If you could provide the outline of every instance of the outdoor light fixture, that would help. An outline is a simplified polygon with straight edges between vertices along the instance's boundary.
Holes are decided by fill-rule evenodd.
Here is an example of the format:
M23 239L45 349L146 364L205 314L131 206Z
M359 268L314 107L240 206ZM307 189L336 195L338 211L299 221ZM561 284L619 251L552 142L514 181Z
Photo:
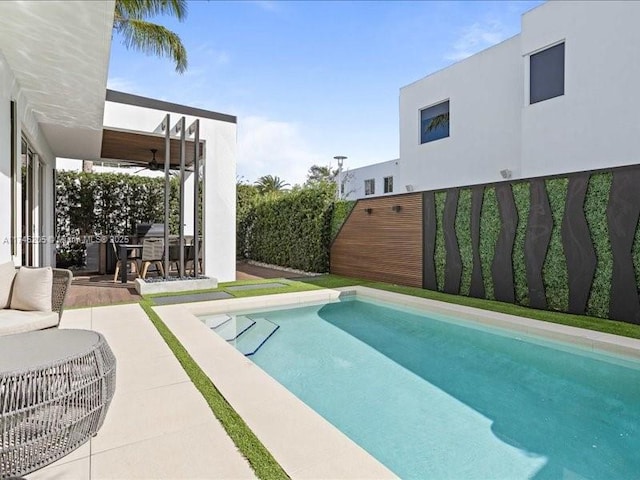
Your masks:
M401 211L402 207L401 205L395 205L390 208L395 212L396 212L396 213Z
M371 208L365 208L364 211L369 215L371 214L373 209Z
M506 179L510 179L512 176L512 171L509 169L502 169L504 170L500 170L500 175L501 173L502 178Z
M342 155L338 155L333 157L337 162L338 163L338 167L337 182L338 186L337 193L338 200L342 200L342 171L344 160L348 158L347 157Z
M409 192L413 192L414 190L414 186L410 184L406 184L408 185L405 185L406 191Z

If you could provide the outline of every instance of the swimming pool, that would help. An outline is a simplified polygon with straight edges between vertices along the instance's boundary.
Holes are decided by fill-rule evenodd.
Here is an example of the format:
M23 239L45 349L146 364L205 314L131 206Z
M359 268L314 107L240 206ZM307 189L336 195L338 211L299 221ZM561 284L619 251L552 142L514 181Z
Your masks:
M640 458L636 453L640 444L640 371L638 362L621 357L584 350L574 346L530 338L523 339L521 334L488 328L440 315L358 299L348 299L335 303L245 314L250 319L265 319L280 328L249 358L402 478L634 478L640 470Z

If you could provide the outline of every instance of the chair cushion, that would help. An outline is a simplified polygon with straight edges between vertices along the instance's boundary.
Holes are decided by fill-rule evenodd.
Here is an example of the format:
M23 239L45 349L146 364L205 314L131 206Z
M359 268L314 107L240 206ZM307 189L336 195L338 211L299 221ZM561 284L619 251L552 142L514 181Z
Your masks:
M12 261L0 264L0 310L9 307L10 303L12 287L16 273L16 270Z
M10 307L15 310L52 312L52 293L53 273L51 267L37 268L29 268L21 267L16 275L11 296L11 302Z
M57 312L24 311L4 309L0 311L0 336L21 333L38 330L51 327L58 325L59 319Z

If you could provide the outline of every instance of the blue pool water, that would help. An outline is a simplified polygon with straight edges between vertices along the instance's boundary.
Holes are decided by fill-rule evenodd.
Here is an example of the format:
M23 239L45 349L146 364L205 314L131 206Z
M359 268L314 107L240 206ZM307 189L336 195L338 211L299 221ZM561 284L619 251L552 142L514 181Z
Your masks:
M541 341L523 341L512 335L412 311L350 298L337 303L253 314L281 326L275 334L250 358L284 386L402 478L499 479L628 479L640 477L640 366L635 362Z

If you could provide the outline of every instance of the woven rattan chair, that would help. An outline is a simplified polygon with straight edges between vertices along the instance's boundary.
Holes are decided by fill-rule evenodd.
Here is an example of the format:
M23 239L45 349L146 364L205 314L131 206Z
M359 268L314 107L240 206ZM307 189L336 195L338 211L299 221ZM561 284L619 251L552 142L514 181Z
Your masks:
M155 265L158 271L162 275L164 275L163 261L164 247L164 240L160 239L144 239L142 246L141 271L140 275L143 279L146 278L149 266Z

